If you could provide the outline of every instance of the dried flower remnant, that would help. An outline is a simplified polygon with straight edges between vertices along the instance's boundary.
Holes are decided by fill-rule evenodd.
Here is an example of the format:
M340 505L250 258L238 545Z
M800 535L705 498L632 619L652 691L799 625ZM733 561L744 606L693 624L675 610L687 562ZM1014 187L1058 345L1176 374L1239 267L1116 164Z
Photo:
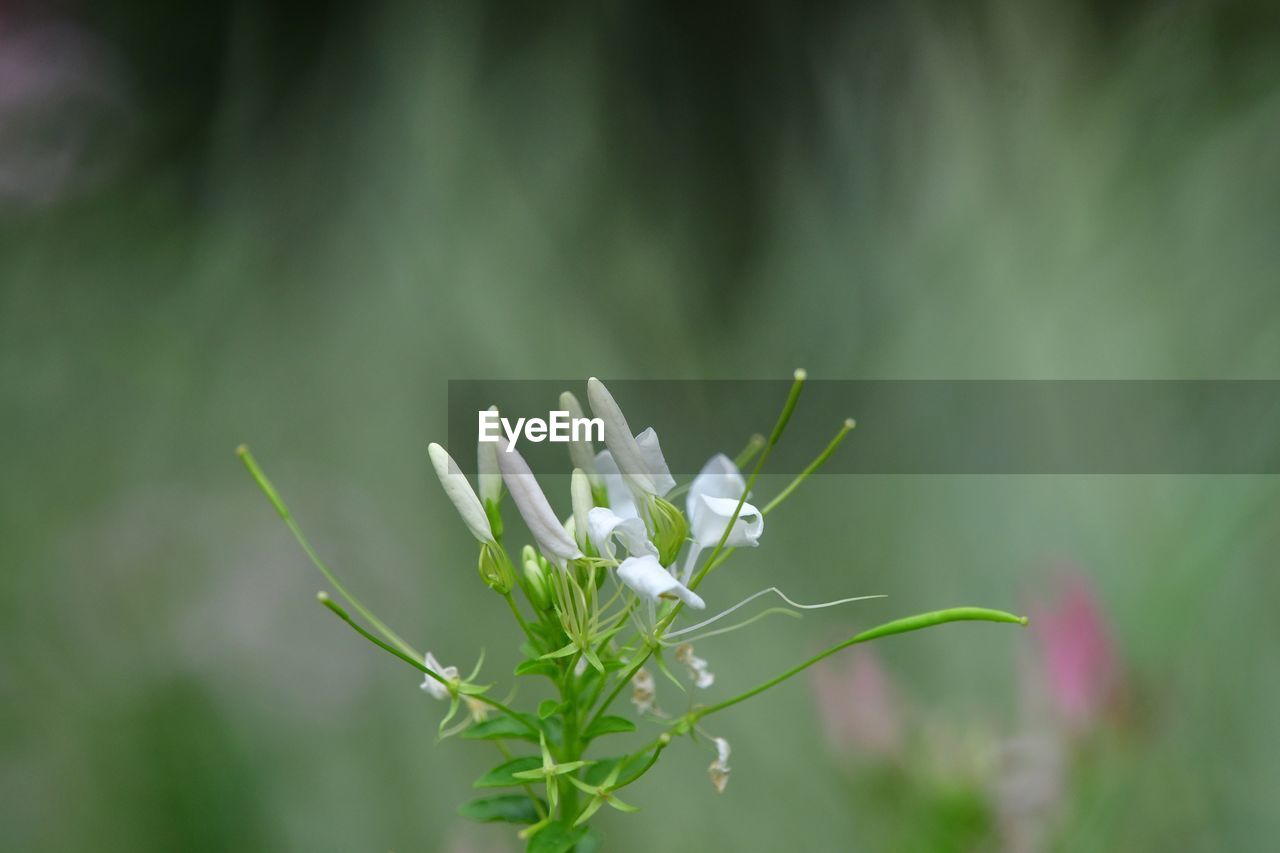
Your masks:
M655 712L656 685L654 677L648 669L642 668L636 672L631 681L632 689L631 701L639 714L649 714Z
M724 793L728 782L731 768L728 763L731 751L728 741L723 738L717 737L713 739L717 753L717 757L708 768L710 779L717 793Z
M710 688L714 684L715 676L709 669L709 665L706 660L695 655L692 644L685 643L677 647L675 653L676 659L687 667L694 682L695 687L702 689Z

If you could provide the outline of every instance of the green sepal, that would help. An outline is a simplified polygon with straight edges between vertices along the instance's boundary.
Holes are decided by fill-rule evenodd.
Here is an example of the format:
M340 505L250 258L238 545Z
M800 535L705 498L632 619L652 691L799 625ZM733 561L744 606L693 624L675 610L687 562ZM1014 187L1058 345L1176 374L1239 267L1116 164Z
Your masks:
M582 734L582 738L588 741L604 735L616 733L632 732L636 730L635 722L623 717L610 715L605 715L595 719Z
M521 824L535 824L540 818L538 807L528 795L507 794L481 798L472 801L458 808L458 812L461 816L470 820L483 823L502 822ZM539 799L538 803L545 809L545 803Z
M461 694L475 696L483 695L495 685L491 684L485 685L480 685L463 682L457 685L456 691Z
M623 771L630 771L633 766L637 768L645 763L648 758L644 755L630 755L597 760L583 772L583 780L589 785L595 787L606 786L611 776L615 782L621 775Z
M572 642L556 650L542 655L538 659L542 661L567 657L577 652L580 649L576 643Z
M542 766L542 759L538 756L525 756L510 760L494 768L473 783L473 788L490 788L516 786L524 784L523 780L514 776L514 773L538 768Z

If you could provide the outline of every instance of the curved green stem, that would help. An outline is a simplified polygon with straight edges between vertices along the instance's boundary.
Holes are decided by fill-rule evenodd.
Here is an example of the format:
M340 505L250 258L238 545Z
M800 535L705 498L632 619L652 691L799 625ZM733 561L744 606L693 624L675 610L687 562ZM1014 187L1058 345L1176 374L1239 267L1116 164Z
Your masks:
M452 690L454 685L427 667L425 663L410 656L373 635L362 626L355 622L346 611L323 592L319 596L319 601L365 639L403 661ZM486 704L505 714L518 722L532 734L539 735L541 731L526 720L513 709L501 702L480 693L468 693L473 698Z
M850 646L891 635L915 631L951 622L962 621L985 621L1028 625L1028 619L1007 612L977 607L960 607L920 614L893 621L860 633L820 653L779 675L745 692L724 701L692 711L687 717L694 723L710 714L723 710L755 696L785 681L824 659Z

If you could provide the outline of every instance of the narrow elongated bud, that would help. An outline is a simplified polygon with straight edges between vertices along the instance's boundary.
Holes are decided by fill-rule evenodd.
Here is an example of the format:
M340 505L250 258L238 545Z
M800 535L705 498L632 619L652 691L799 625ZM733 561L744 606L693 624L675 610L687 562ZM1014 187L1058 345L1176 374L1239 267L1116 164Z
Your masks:
M436 443L430 443L428 450L431 461L444 490L477 541L484 543L494 542L495 538L483 506L456 463L443 447Z
M543 554L556 565L563 567L566 561L583 557L582 552L560 523L525 460L504 438L498 438L498 459L504 482L516 506Z
M585 437L579 437L576 431L572 431L568 449L573 467L581 469L585 472L594 488L601 488L602 482L595 466L595 449L589 431L584 431ZM585 414L581 404L573 393L566 391L560 394L560 405L563 410L568 412L571 424L585 421Z
M477 441L477 458L478 492L479 500L488 508L489 504L497 504L501 498L503 484L497 460L497 445L493 442ZM497 406L490 406L488 411L497 412Z
M578 547L585 551L588 540L588 514L594 506L590 481L585 471L580 468L575 468L572 473L571 486L571 493L575 536Z
M620 471L634 489L649 495L657 494L657 490L652 478L647 470L642 452L620 408L604 384L594 377L588 380L588 396L593 414L603 420L605 441Z

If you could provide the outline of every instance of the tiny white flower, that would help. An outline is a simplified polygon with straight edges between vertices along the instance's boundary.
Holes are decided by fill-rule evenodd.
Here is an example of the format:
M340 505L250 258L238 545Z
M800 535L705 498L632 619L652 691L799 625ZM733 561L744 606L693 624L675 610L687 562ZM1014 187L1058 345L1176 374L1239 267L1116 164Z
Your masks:
M712 783L718 793L723 793L727 785L730 772L728 762L730 755L730 745L724 738L716 737L713 741L717 751L717 757L708 768Z
M588 512L586 525L589 539L599 554L609 560L616 560L615 540L623 545L630 556L652 555L657 558L658 550L648 538L644 523L636 516L624 517L607 508L595 507Z
M687 667L694 682L695 687L702 689L710 688L714 684L715 678L714 673L711 672L707 661L693 654L693 645L686 643L677 647L675 654L676 659Z
M436 473L446 494L457 510L474 537L482 543L493 543L494 539L489 520L479 499L453 459L442 446L436 443L431 443L428 448L428 453Z
M642 597L657 604L662 598L677 598L694 609L700 610L705 608L705 603L702 598L677 580L667 569L662 566L658 558L651 554L629 557L620 564L617 570L619 579Z
M427 652L425 656L425 664L427 668L449 682L454 682L458 680L460 674L456 666L443 667L431 652ZM437 700L450 699L450 692L447 686L428 675L424 675L424 679L420 687L425 692Z
M498 468L497 447L496 442L477 441L477 453L478 495L483 505L500 502L503 484L500 472ZM497 406L491 406L488 411L497 412Z
M497 442L499 452L498 461L504 482L517 508L545 557L559 567L564 567L567 560L577 559L583 556L574 539L559 521L523 457L500 436Z

